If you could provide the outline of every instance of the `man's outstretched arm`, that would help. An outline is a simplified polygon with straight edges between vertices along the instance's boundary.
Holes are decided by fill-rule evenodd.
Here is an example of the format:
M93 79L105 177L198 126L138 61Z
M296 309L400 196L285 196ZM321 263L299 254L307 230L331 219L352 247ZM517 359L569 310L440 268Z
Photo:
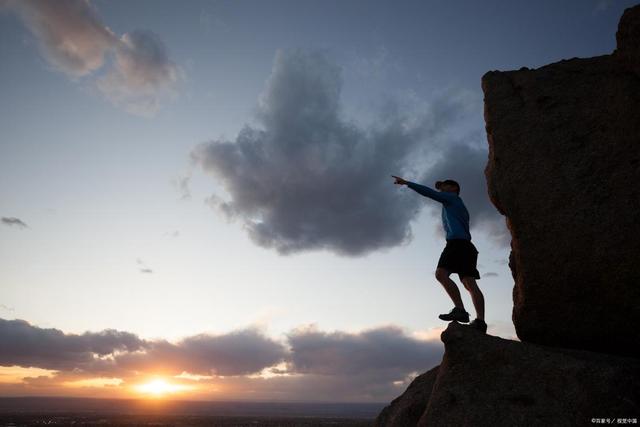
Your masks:
M402 185L406 185L413 190L420 194L424 196L432 199L444 204L448 203L451 199L449 194L440 192L429 187L412 182L404 180L404 179L396 176L392 176L395 180L394 184Z

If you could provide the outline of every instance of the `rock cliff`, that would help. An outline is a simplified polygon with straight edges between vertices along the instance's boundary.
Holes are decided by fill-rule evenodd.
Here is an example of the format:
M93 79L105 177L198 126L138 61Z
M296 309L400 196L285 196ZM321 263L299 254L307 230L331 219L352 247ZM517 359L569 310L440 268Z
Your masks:
M640 6L626 11L620 23L617 49L613 54L594 58L565 60L533 70L486 73L481 82L485 95L485 117L489 148L489 161L485 171L491 200L505 217L512 236L512 272L515 278L513 320L519 338L523 341L628 355L640 356L640 269L638 263L640 252L640 157L640 72L640 17Z
M441 365L416 378L405 393L383 410L376 420L376 426L384 427L435 426L582 426L593 425L592 418L637 418L640 413L640 359L586 351L557 348L509 340L482 334L469 326L453 322L442 334L445 352Z
M490 336L454 322L441 334L446 350L441 364L416 378L406 391L379 414L375 426L585 426L608 420L615 425L619 418L640 420L640 233L640 39L640 5L626 10L616 32L617 48L610 56L566 60L537 69L487 73L482 79L489 158L485 172L491 200L506 219L512 238L509 264L515 281L513 319L520 342Z

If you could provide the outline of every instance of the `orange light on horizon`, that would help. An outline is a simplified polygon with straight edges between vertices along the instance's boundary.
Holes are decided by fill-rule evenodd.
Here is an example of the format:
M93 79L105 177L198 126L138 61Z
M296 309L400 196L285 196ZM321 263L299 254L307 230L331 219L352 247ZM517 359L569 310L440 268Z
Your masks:
M0 384L5 383L22 383L25 377L53 377L57 371L32 367L26 368L15 365L12 366L0 366Z
M172 384L161 378L157 378L148 382L134 386L135 391L141 394L151 397L159 398L169 394L173 394L190 390L193 388L182 384Z
M98 377L94 378L90 378L78 380L71 381L67 381L62 383L63 386L72 387L90 387L105 388L111 386L118 386L123 383L123 380L119 378L113 378Z

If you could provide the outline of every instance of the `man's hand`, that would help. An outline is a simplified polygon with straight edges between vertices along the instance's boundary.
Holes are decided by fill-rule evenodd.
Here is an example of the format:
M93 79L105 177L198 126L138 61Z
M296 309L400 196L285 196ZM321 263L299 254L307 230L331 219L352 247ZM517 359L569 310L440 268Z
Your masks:
M402 178L397 176L393 176L392 174L392 176L395 180L394 184L401 185L406 185L408 182Z

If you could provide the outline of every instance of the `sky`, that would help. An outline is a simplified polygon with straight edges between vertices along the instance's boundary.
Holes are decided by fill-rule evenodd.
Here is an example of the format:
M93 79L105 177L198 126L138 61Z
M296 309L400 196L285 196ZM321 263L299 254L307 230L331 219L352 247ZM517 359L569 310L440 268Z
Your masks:
M235 400L385 402L402 393L414 376L438 364L444 350L438 336L446 325L436 317L453 306L433 274L445 242L438 203L393 184L392 174L431 186L438 179L456 179L471 217L471 233L476 247L489 334L515 339L511 317L513 280L507 264L510 238L503 219L488 200L484 170L488 155L480 80L486 71L539 67L563 59L611 54L619 18L632 1L308 1L0 1L0 370L0 396L47 395L110 397L169 396L194 399ZM469 294L462 290L465 307L474 314Z

